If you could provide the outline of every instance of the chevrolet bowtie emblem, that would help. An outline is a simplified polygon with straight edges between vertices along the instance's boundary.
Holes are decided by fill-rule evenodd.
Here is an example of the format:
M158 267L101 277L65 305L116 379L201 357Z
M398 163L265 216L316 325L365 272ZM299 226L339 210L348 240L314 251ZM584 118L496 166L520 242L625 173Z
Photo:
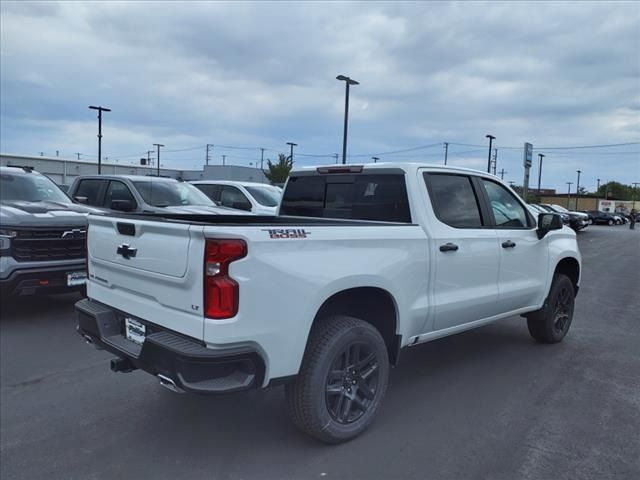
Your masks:
M131 247L127 244L123 244L117 247L117 254L121 255L124 259L129 259L136 256L137 250L137 248L133 248Z

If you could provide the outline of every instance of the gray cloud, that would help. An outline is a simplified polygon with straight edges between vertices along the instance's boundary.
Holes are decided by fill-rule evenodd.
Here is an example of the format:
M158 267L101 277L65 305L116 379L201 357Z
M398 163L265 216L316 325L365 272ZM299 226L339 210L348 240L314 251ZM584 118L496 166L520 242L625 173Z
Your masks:
M617 143L640 141L640 7L634 3L491 3L465 2L461 3L161 2L3 2L0 64L1 151L20 153L60 150L66 153L80 151L95 154L95 120L86 105L102 102L114 109L105 120L105 150L107 155L133 158L156 140L178 149L202 144L202 151L167 153L167 162L193 168L203 161L205 143L283 148L286 141L297 141L301 153L330 153L340 151L344 86L333 78L341 72L362 81L353 91L350 121L350 154L377 152L441 142L484 144L486 132L496 134L498 146L517 146L528 140L539 146ZM603 149L613 154L585 155L580 151L549 154L544 183L560 188L581 167L586 179L599 177L628 182L640 179L640 155L634 154L640 147ZM482 167L486 155L477 147L452 146L451 162ZM515 182L521 179L521 151L502 150L498 160ZM442 148L392 155L388 159L441 161ZM239 164L255 158L257 150L235 153ZM304 164L319 159L299 158Z

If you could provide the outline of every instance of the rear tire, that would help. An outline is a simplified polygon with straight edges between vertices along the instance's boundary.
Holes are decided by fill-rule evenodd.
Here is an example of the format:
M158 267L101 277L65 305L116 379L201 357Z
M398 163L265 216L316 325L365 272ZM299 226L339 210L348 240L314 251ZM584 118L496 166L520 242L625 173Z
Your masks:
M574 310L575 291L572 281L565 275L557 273L554 277L549 294L542 308L535 312L530 313L527 317L527 324L529 332L534 339L538 342L551 344L561 342L568 332L572 321Z
M294 424L304 432L326 443L335 444L349 440L361 434L372 422L382 402L388 385L389 359L385 343L378 330L370 324L356 318L344 316L334 316L323 320L312 329L300 371L295 381L285 387L285 391L289 414Z

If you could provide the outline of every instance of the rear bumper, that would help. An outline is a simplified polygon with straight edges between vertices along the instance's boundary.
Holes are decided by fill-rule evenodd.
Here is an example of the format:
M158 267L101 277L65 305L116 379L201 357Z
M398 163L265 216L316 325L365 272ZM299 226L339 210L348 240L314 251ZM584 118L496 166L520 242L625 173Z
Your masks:
M264 362L258 353L249 347L234 347L223 349L209 349L197 340L163 329L152 323L138 319L146 326L147 334L142 347L126 339L124 335L124 324L125 314L98 302L86 298L76 303L78 325L76 330L90 343L101 349L111 352L123 361L117 362L119 371L129 371L135 369L140 369L160 378L164 384L168 378L180 390L201 394L219 394L255 388L262 385L265 370Z
M47 266L26 268L13 270L6 278L0 278L0 290L8 295L13 294L20 294L68 292L81 289L83 286L67 286L67 274L75 272L86 271L84 260L79 262L60 266L51 267Z

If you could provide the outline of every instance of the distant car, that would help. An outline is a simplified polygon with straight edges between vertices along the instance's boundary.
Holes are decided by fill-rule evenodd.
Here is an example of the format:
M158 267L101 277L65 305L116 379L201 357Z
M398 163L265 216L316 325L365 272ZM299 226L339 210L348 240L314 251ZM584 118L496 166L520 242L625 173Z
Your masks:
M624 213L615 212L614 214L613 212L614 219L617 225L620 225L628 223L629 220L627 218Z
M250 212L259 215L276 215L282 194L282 190L278 187L260 183L248 182L213 180L201 180L190 182L197 188L205 194L218 205Z
M570 211L560 205L552 204L539 204L539 206L549 212L555 213L559 213L563 219L563 222L570 226L575 231L581 230L589 225L589 219L588 215L581 212Z
M587 213L594 224L606 224L610 226L616 224L616 219L614 215L610 213L596 210L591 210L587 212Z
M141 213L174 213L197 214L246 214L237 212L218 206L199 190L192 185L172 178L148 176L122 175L97 175L95 176L81 176L76 178L70 187L68 193L76 202L89 205L106 210Z

